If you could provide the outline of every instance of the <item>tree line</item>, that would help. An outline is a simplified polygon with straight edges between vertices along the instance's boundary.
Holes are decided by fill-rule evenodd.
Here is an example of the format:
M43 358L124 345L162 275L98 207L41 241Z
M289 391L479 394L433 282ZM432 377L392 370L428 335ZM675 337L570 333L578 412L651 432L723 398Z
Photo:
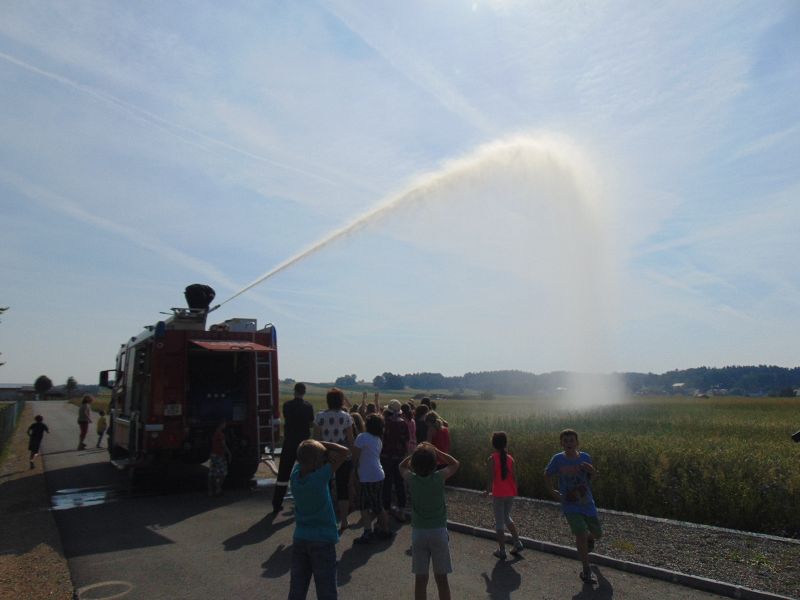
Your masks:
M770 395L793 396L795 389L800 388L800 367L790 368L765 365L753 366L700 367L690 369L669 371L663 374L630 372L614 374L621 379L628 392L638 394L701 393L725 395ZM547 395L569 386L572 374L565 371L538 374L517 370L470 372L460 376L445 376L441 373L423 372L402 375L386 372L373 378L371 382L373 388L397 390L408 388L420 390L448 390L454 392L470 390L507 395ZM368 383L359 381L355 373L336 378L335 385L339 387L351 387ZM595 379L611 378L611 375L591 375Z

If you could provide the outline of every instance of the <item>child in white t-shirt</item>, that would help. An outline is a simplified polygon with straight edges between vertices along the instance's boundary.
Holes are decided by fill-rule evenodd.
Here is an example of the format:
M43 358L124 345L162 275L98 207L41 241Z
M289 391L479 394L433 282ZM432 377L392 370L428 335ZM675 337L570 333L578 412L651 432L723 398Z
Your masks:
M354 541L355 544L365 544L370 542L373 538L388 539L394 534L389 530L388 515L383 507L382 498L382 488L385 475L380 462L380 456L382 448L383 421L382 417L376 414L370 414L366 420L366 432L359 434L355 440L353 450L353 458L360 484L360 495L362 522L364 530L361 536ZM377 518L376 531L372 532L372 522Z

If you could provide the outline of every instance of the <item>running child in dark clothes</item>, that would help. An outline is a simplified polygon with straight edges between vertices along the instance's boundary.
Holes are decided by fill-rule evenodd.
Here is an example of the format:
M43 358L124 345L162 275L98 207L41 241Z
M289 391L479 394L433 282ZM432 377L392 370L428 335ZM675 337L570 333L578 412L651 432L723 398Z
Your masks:
M40 415L36 415L34 423L30 425L27 431L27 435L29 436L29 444L28 448L30 452L30 469L34 469L35 466L33 461L39 454L40 448L44 433L49 433L49 428L43 422L43 417Z

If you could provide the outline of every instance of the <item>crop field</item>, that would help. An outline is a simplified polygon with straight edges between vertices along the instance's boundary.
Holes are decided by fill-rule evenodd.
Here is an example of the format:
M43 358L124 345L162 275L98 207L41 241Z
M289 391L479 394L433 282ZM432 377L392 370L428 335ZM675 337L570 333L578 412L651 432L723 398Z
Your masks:
M450 423L453 453L463 464L453 484L478 489L484 484L485 461L491 450L489 441L492 431L503 430L509 434L509 449L516 461L521 495L548 499L542 473L551 455L559 450L558 432L568 427L578 430L582 449L590 453L601 475L594 483L595 498L600 507L720 526L796 537L800 536L800 445L792 442L790 435L800 427L800 398L636 398L624 404L577 410L560 410L552 403L520 398L498 398L489 401L465 400L439 402L439 411Z
M490 440L492 431L506 431L509 436L509 450L516 460L521 496L549 499L542 474L551 456L560 450L558 435L564 427L578 430L582 449L589 453L601 475L592 485L599 507L730 528L800 538L800 444L792 442L790 435L800 428L800 398L686 397L634 397L621 404L577 409L564 408L560 399L498 396L491 400L472 399L438 400L437 410L450 424L453 454L462 464L452 484L482 490L485 484L485 460L491 452ZM309 386L308 398L316 408L324 409L324 390ZM407 391L381 394L382 403L393 397L404 400L412 394ZM361 392L350 394L350 401L360 401Z

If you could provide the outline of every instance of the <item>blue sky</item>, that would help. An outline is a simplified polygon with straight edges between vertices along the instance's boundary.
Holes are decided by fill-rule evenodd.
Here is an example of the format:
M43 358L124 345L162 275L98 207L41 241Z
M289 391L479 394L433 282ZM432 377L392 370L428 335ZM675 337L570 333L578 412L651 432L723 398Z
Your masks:
M317 250L224 304L209 320L248 317L277 324L282 376L321 382L350 372L368 380L383 371L460 373L493 369L643 371L739 364L798 365L797 334L800 329L800 5L792 2L451 2L5 2L0 27L0 214L2 230L0 305L9 307L0 324L0 381L26 383L45 373L57 384L74 375L81 383L95 382L98 370L111 367L118 345L173 306L182 306L185 285L207 282L224 302L252 282L317 245Z

